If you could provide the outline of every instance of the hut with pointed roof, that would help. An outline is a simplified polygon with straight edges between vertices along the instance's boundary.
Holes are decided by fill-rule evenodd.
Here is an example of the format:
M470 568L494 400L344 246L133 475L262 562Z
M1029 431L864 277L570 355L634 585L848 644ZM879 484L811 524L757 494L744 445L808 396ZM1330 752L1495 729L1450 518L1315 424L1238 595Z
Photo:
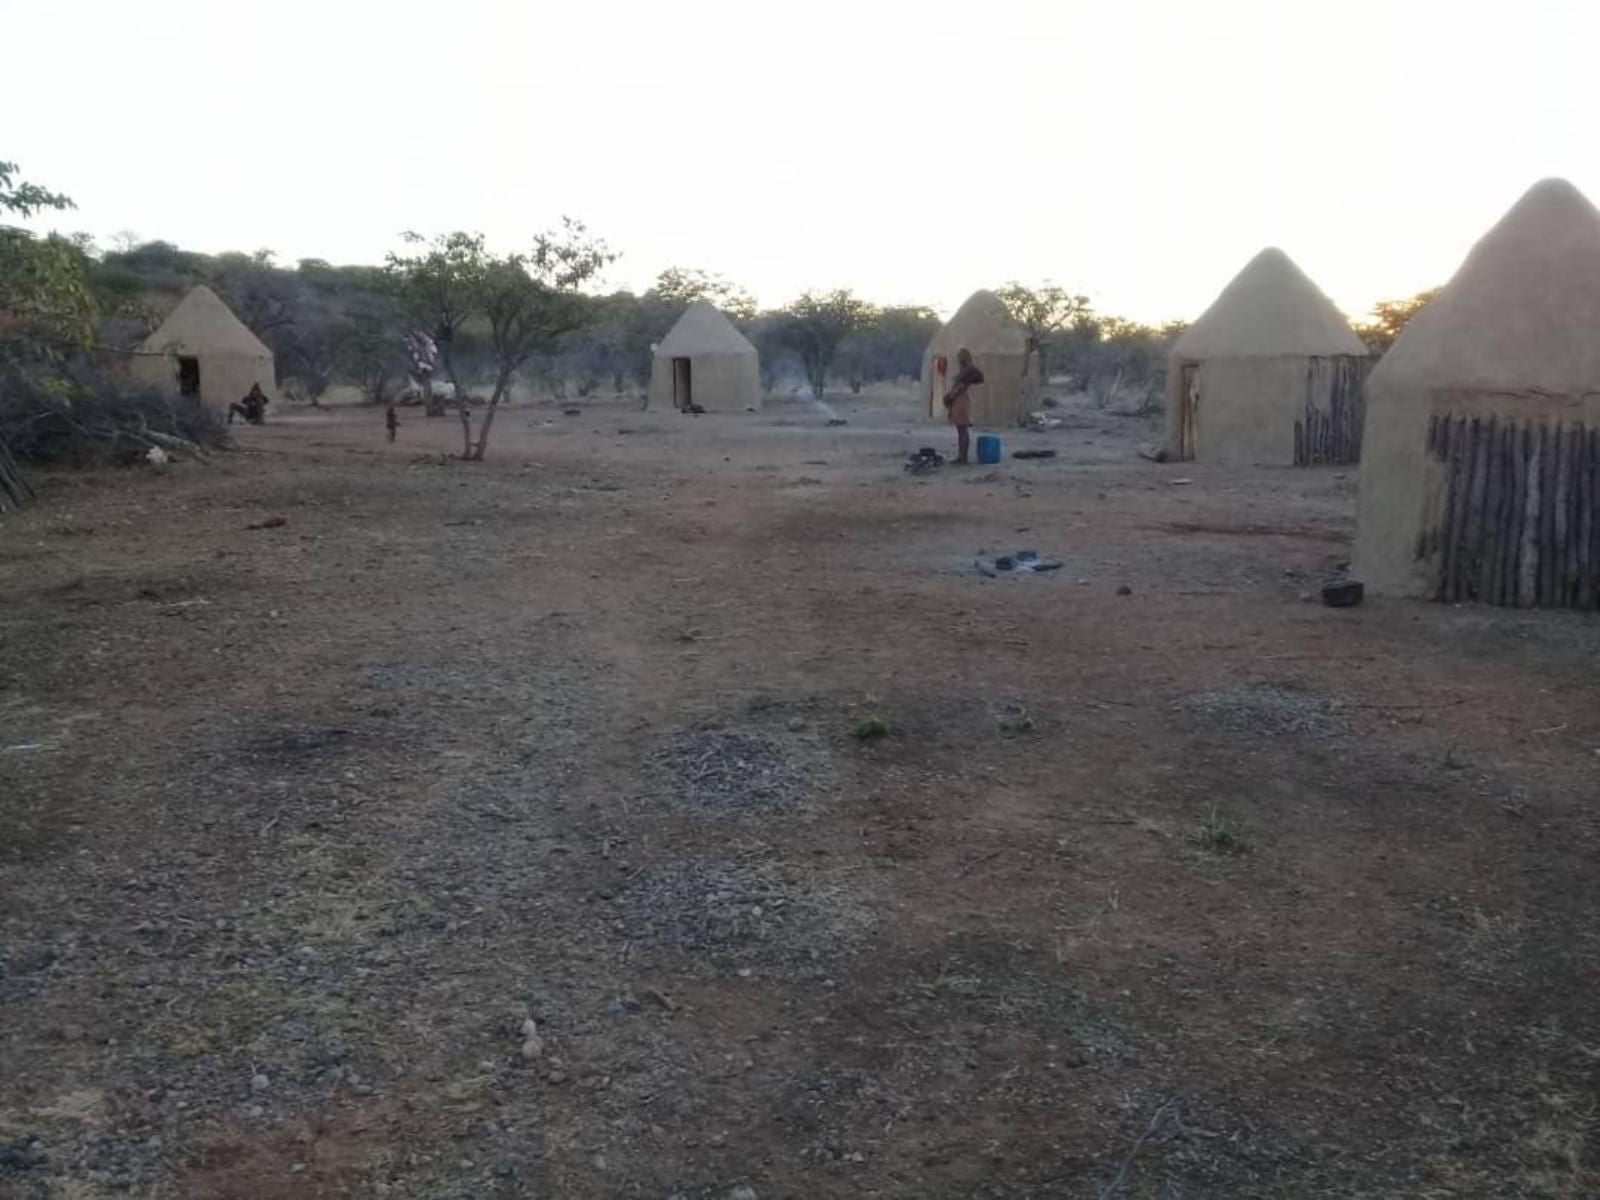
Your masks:
M199 285L190 290L154 332L137 348L131 370L136 378L183 395L194 395L223 410L243 397L255 383L271 398L276 398L273 354L207 285Z
M1026 420L1038 396L1038 379L1029 354L1026 335L1009 314L1002 300L989 290L976 291L936 333L923 354L922 377L929 417L942 421L948 417L941 401L958 369L956 356L962 348L968 349L986 381L971 390L971 409L975 426L991 428L1015 427Z
M1167 449L1169 457L1227 464L1298 465L1357 462L1363 425L1362 388L1369 352L1336 307L1282 250L1269 246L1254 257L1175 344L1168 362Z
M1549 178L1534 185L1475 245L1448 284L1409 323L1369 379L1365 456L1361 479L1355 574L1373 593L1540 607L1600 608L1600 212L1569 182Z
M654 350L648 403L688 411L742 411L759 407L761 402L759 355L754 345L739 332L722 312L705 300L695 300Z

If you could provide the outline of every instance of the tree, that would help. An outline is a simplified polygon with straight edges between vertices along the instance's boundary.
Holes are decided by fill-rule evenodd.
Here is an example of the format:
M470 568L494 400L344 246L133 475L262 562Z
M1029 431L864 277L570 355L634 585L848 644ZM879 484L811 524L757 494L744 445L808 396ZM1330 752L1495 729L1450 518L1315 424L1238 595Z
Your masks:
M555 352L563 336L588 324L596 302L579 289L616 258L603 241L592 238L583 223L564 217L561 228L538 235L530 252L488 258L478 287L482 314L487 320L496 366L494 387L474 445L470 439L470 423L464 403L462 411L466 442L464 459L482 462L496 411L509 390L512 377L534 354Z
M662 301L667 307L676 309L679 313L695 300L706 300L736 320L752 320L757 312L754 299L736 285L720 276L693 268L669 267L659 274L649 293Z
M779 331L780 340L795 352L799 359L814 396L821 397L838 348L845 337L865 324L873 314L873 307L847 290L842 289L824 294L806 293L787 309Z
M1048 283L1036 288L1029 288L1013 280L999 290L998 294L1012 318L1023 328L1027 338L1027 350L1034 354L1039 365L1041 383L1047 382L1050 374L1049 350L1055 336L1070 329L1091 313L1089 299L1086 295L1070 293L1058 286Z
M854 391L859 391L861 384L918 375L924 350L942 323L931 309L921 306L893 306L873 311L869 320L846 337L839 347L838 360Z
M72 239L52 234L39 239L25 229L0 224L0 317L12 331L17 352L31 357L50 356L71 345L87 345L93 341L97 310L88 280L86 254ZM70 198L19 178L16 164L0 160L0 212L27 218L45 210L63 210L76 207Z
M374 313L358 313L340 330L335 342L334 353L338 370L357 386L369 403L381 405L388 402L388 386L404 374L406 359L395 323Z
M1373 306L1371 322L1357 325L1354 329L1374 355L1382 354L1390 348L1412 318L1428 303L1438 295L1440 288L1436 287L1418 293L1407 299L1380 300Z
M487 276L492 266L483 235L458 231L434 237L431 242L416 232L406 231L401 237L407 245L421 248L410 254L387 254L386 267L403 305L414 319L423 324L435 343L460 405L467 404L466 391L457 372L455 349L457 335L472 314L481 310ZM426 397L428 416L442 415L443 407L434 401L430 388Z

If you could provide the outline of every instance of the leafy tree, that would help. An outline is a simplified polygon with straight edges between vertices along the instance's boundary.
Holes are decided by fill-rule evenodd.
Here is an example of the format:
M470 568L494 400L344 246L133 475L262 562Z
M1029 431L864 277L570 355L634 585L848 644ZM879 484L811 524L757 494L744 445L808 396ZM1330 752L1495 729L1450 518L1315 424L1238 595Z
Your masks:
M736 320L751 320L757 313L755 301L739 287L720 276L693 268L669 267L659 274L649 293L669 308L675 308L679 315L691 303L697 300L706 300Z
M487 277L493 263L482 234L454 231L429 240L414 231L402 233L403 242L418 249L406 254L389 253L386 257L386 267L408 314L425 326L438 348L440 359L463 407L467 401L466 391L457 371L456 338L469 318L481 309ZM435 402L430 391L426 399L428 416L442 415L443 407Z
M870 304L856 297L849 290L842 289L822 294L807 292L785 311L785 318L779 328L779 339L798 356L814 396L820 398L840 344L848 335L865 325L872 317L874 310Z
M1440 288L1436 287L1418 293L1407 299L1380 300L1374 305L1371 322L1355 325L1357 334L1374 354L1382 354L1390 348L1409 322L1424 306L1438 295Z
M1025 331L1028 350L1037 356L1042 381L1047 380L1050 372L1049 355L1053 339L1071 329L1092 313L1087 295L1071 293L1056 285L1047 283L1037 288L1029 288L1013 280L999 290L998 294L1011 316Z
M561 229L538 234L530 252L487 258L479 287L480 312L487 320L496 366L494 387L475 442L467 441L464 457L471 461L482 461L496 412L509 390L513 376L534 354L554 352L563 336L584 327L592 317L595 302L579 290L616 257L602 241L592 238L583 223L564 217ZM466 407L463 403L463 428L470 430Z
M357 386L369 403L384 404L388 402L390 384L404 377L406 360L396 323L371 312L357 314L335 335L334 354L338 371Z
M0 208L25 219L45 210L64 210L77 207L70 198L60 193L54 193L39 185L18 179L19 168L16 163L0 161Z
M850 382L853 390L859 391L861 384L919 375L923 351L941 324L931 308L920 306L893 306L874 311L866 323L848 335L840 345L837 363Z
M11 326L18 338L17 352L32 357L51 355L71 345L87 345L93 341L97 309L88 283L87 256L72 239L52 234L41 238L15 226L0 225L0 310L5 326ZM0 212L27 218L45 210L63 210L75 207L70 198L19 178L17 165L0 161Z

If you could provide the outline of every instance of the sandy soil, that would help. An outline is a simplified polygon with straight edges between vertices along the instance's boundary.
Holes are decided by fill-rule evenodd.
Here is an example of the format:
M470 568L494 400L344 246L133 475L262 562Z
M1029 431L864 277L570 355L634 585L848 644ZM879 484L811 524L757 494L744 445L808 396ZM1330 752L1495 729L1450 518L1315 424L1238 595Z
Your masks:
M372 410L285 414L209 466L44 478L40 506L0 528L0 1197L295 1197L1574 1197L1598 1195L1600 726L1593 617L1379 602L1337 611L1301 599L1350 551L1356 478L1343 472L1156 466L1134 457L1137 421L1072 410L1062 430L1007 441L1060 449L1057 459L907 476L899 460L947 431L911 423L909 404L845 399L838 429L796 402L756 415L681 417L609 405L505 412L487 464L441 463L457 429L410 410L392 447ZM1021 547L1063 559L1055 575L987 579L973 557Z

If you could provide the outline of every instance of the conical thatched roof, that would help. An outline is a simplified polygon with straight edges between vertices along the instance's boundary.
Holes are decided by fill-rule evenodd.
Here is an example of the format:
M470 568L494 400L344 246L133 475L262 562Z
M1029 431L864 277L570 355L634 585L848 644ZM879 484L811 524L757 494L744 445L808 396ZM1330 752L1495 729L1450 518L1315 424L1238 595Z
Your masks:
M1568 181L1548 178L1534 185L1476 244L1449 283L1411 321L1372 374L1369 386L1379 389L1451 387L1578 392L1600 390L1600 212Z
M962 347L968 349L975 355L1024 355L1026 351L1026 335L1011 317L1002 300L992 291L980 290L967 299L951 318L936 334L930 347L942 353L953 354Z
M259 358L271 358L271 352L233 313L207 285L197 285L185 296L161 324L140 346L140 351L150 353L177 351L193 355L214 355Z
M676 357L689 357L701 355L757 355L757 350L714 305L704 300L696 300L690 304L685 312L657 347L657 355Z
M1368 351L1336 307L1282 250L1272 246L1258 253L1223 290L1214 302L1174 345L1173 357L1198 360L1211 358L1238 357L1367 355Z

